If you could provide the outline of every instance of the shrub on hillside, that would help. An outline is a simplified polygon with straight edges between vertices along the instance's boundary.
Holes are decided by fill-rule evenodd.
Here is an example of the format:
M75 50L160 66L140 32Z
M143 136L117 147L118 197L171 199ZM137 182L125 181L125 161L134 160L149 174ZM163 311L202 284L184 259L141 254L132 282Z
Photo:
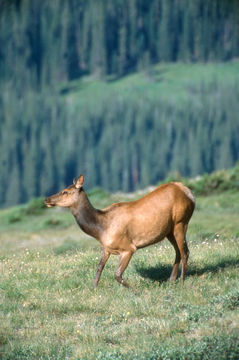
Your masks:
M236 166L228 170L221 170L214 172L211 174L206 174L197 177L193 179L188 179L183 177L178 173L173 173L169 175L165 182L178 181L182 182L192 190L195 195L209 195L215 193L219 193L224 191L233 190L239 190L239 162Z
M30 215L32 214L35 215L41 214L42 212L46 207L45 203L44 202L44 198L40 197L39 198L35 198L31 200L31 201L27 203L26 207L24 209L25 214Z

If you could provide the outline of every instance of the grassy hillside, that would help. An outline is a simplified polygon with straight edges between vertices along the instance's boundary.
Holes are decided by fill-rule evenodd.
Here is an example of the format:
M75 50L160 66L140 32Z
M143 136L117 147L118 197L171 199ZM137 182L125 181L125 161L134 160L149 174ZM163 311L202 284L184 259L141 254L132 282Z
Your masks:
M183 286L178 280L175 284L167 282L174 259L174 251L170 243L166 240L156 245L138 251L133 257L125 273L125 277L136 290L132 291L117 285L113 275L119 258L111 256L105 268L97 290L93 289L92 284L100 254L100 247L98 243L81 232L75 223L71 213L58 209L42 209L40 199L23 206L1 210L0 215L0 241L1 245L0 282L1 315L0 322L0 358L4 360L40 359L44 360L83 359L148 359L237 359L239 355L239 317L238 313L239 299L238 281L239 271L239 231L238 227L239 193L235 189L222 192L216 191L207 197L197 196L197 206L188 230L188 242L190 250L189 269ZM129 200L139 197L143 193L110 195L96 189L91 195L91 201L98 208L118 200Z
M82 104L96 105L100 106L101 101L106 101L107 95L111 98L112 94L123 99L138 99L138 97L147 98L151 101L159 99L179 105L183 100L187 100L190 95L193 98L202 86L207 88L211 85L212 89L216 84L219 88L222 86L231 86L236 83L239 77L239 61L235 60L227 63L193 63L189 64L181 63L161 63L157 65L149 67L147 70L135 73L118 79L109 77L107 81L102 81L91 76L84 77L80 80L76 80L60 85L59 90L61 94L66 96L71 104Z

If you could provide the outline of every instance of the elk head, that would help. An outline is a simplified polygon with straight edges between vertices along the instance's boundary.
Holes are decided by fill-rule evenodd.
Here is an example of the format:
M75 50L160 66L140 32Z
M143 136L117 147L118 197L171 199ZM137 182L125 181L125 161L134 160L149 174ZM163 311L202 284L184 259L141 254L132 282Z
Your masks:
M74 178L73 183L73 184L59 192L58 193L46 198L45 201L46 206L49 207L57 206L64 207L71 207L78 202L80 193L82 189L84 181L84 175L80 175L76 180Z

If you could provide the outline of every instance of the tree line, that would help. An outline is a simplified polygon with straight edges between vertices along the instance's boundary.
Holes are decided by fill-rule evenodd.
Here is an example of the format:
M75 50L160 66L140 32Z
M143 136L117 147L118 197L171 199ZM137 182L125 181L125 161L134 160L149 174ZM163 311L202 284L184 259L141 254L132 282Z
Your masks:
M227 61L239 55L239 5L237 0L146 0L40 0L0 0L0 73L1 79L10 80L22 91L28 83L37 88L47 85L52 85L60 81L68 81L87 74L104 77L110 76L118 77L159 62L184 61L188 62ZM24 77L20 75L24 72Z

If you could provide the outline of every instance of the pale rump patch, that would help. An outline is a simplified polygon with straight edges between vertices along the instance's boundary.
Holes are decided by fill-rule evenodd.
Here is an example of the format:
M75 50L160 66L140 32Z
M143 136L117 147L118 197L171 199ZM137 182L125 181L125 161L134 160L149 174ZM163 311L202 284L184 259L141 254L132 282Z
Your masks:
M194 204L195 202L195 198L191 190L181 183L179 182L175 182L175 184L179 186L184 192L189 199L193 201Z

